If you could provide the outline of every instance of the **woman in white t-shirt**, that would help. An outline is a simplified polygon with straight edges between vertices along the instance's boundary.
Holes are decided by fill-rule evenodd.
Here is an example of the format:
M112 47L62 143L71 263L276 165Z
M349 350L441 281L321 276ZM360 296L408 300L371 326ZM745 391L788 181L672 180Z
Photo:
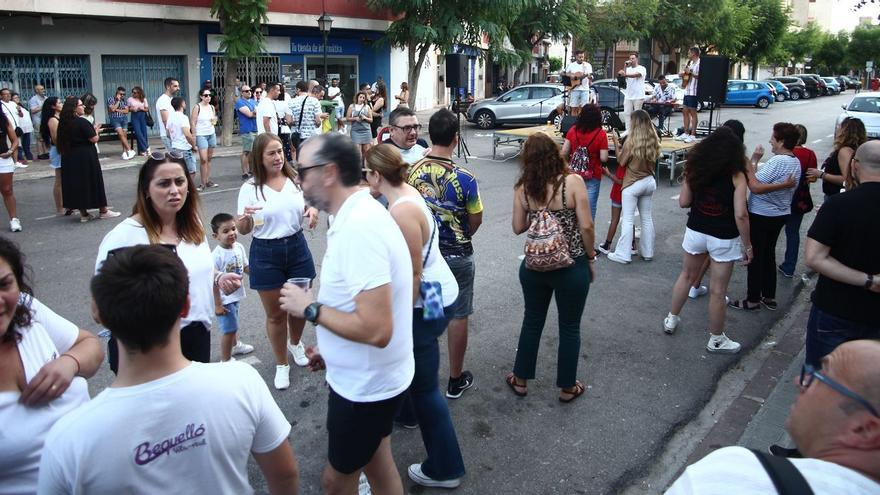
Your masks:
M441 395L438 381L439 359L438 338L446 329L449 320L445 310L436 315L427 310L420 289L421 282L437 282L440 286L443 307L450 309L458 295L458 283L439 250L438 223L420 193L405 181L409 166L394 145L381 144L370 149L366 156L366 176L372 194L382 194L388 200L390 213L402 231L411 255L413 283L413 350L415 362L415 374L398 416L397 420L405 425L420 425L427 454L427 461L409 467L411 477L449 482L451 488L464 474L465 470L456 435L445 399Z
M294 182L296 172L285 159L281 139L274 134L262 133L255 138L249 161L253 177L241 186L238 199L236 226L241 236L254 232L249 252L250 264L250 287L258 292L266 315L266 330L276 361L275 388L281 390L290 386L288 349L297 365L304 366L308 364L301 338L305 323L304 319L290 317L280 306L280 290L288 279L296 277L313 279L316 275L313 259L302 231L305 221L311 229L317 224L318 210L306 206L302 190Z
M200 91L199 102L192 108L190 119L190 128L195 130L199 159L199 165L201 177L201 184L197 190L219 187L216 183L210 181L211 161L214 150L217 145L215 127L217 120L215 109L211 104L211 90L204 89Z
M24 275L25 269L20 251L12 242L0 237L0 303L4 309L0 320L0 367L0 459L0 493L36 493L38 469L46 433L58 419L89 400L86 378L93 376L101 364L103 353L96 337L53 312L33 297L29 282Z
M145 244L163 244L174 250L188 270L190 307L181 324L181 349L184 357L193 361L210 362L210 327L214 309L213 285L215 281L226 294L240 287L241 275L215 273L212 255L199 214L199 198L182 156L176 153L153 152L141 168L138 175L137 198L132 215L114 227L101 241L95 266L96 273L107 257L116 249ZM111 338L108 347L111 371L117 371L118 353L115 339Z

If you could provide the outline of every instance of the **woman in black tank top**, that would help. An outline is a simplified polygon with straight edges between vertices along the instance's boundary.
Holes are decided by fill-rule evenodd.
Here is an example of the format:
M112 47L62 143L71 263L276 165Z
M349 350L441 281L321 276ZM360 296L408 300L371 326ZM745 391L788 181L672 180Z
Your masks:
M850 174L850 163L857 148L867 140L866 130L863 122L859 118L847 117L841 123L836 133L833 150L823 164L821 169L810 168L806 171L807 175L822 180L822 190L826 197L839 193L843 187L850 190L853 186Z
M745 150L742 142L729 127L721 126L690 151L685 168L685 179L680 192L679 203L682 208L690 208L683 247L684 251L682 270L673 288L670 312L664 320L664 330L669 334L674 333L680 321L679 314L688 297L688 292L693 282L700 277L706 259L711 260L709 316L708 328L710 333L707 351L719 353L736 353L741 346L723 334L726 311L725 296L735 261L740 258L747 264L752 256L746 199L748 187L745 171Z

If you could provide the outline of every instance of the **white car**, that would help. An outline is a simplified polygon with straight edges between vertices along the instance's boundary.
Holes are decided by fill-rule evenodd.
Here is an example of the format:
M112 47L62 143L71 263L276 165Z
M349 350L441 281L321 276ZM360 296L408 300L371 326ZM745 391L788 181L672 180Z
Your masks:
M844 112L839 115L837 119L835 129L839 126L842 120L847 117L858 118L864 123L866 130L868 139L880 139L880 92L862 92L853 97L849 104L841 106Z

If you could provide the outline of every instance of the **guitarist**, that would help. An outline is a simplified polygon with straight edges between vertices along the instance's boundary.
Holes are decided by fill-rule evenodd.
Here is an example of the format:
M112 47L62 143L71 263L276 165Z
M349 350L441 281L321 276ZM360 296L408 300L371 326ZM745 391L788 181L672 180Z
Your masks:
M593 71L591 64L585 61L585 53L582 51L575 51L576 60L568 64L565 70L565 74L571 79L570 98L571 114L575 116L579 115L582 107L589 103L589 92Z
M697 109L698 105L697 96L697 88L699 83L700 63L700 49L697 47L691 47L688 52L689 58L688 64L684 71L680 74L685 91L682 109L683 117L683 132L674 138L675 140L690 143L696 140L695 134L697 123Z

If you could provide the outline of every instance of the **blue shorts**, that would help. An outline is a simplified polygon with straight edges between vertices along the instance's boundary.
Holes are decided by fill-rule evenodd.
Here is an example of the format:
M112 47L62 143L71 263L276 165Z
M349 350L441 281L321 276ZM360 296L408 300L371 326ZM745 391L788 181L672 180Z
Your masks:
M447 315L450 319L465 318L473 313L473 285L475 274L475 266L472 255L467 256L445 258L447 264L455 277L459 287L459 294L456 300L450 308L447 308Z
M218 326L221 333L224 334L234 333L238 331L239 327L239 300L222 306L229 312L224 315L217 316Z
M190 174L195 174L197 170L197 165L196 158L191 149L190 150L172 149L183 156L186 164L187 169Z
M196 136L197 146L200 149L216 148L217 144L216 133L206 136Z
M589 90L570 90L570 107L583 107L589 103Z
M173 150L172 149L172 142L170 138L166 136L161 136L161 140L166 150L167 151Z
M289 278L300 277L315 278L316 273L312 256L302 231L288 237L279 239L252 239L249 252L250 270L249 277L251 290L269 290L280 289Z
M683 99L683 105L686 107L694 109L698 108L698 103L697 96L695 95L685 95Z
M57 150L57 146L53 145L52 144L49 150L50 163L50 167L54 169L61 169L61 157Z
M122 117L110 117L109 124L115 129L121 128L127 131L128 123L128 119L126 115Z

